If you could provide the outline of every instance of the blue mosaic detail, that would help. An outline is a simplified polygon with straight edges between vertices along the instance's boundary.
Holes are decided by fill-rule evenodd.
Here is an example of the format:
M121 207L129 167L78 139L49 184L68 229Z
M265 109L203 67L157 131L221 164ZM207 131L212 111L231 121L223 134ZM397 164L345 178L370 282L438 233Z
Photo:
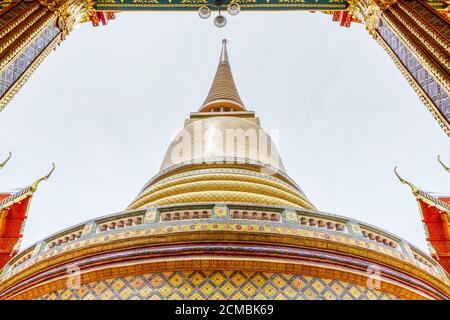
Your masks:
M379 28L377 30L380 35L400 60L405 68L406 68L426 94L448 122L450 122L450 97L440 85L417 59L413 54L397 36L384 21L381 20Z
M0 98L5 95L5 94L23 74L38 56L40 55L56 36L60 33L60 29L54 24L46 29L32 41L28 46L0 75Z

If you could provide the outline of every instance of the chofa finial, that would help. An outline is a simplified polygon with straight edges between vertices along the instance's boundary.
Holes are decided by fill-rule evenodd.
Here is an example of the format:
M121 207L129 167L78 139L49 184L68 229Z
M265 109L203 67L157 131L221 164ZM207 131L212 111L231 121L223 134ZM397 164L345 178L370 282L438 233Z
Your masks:
M11 158L12 157L12 153L10 152L9 151L9 155L6 160L5 160L1 163L0 164L0 169L2 169Z
M438 161L447 172L450 172L450 167L446 166L442 161L441 162L440 155L438 155Z
M32 192L36 191L37 187L38 187L39 183L45 180L46 181L52 174L55 169L55 165L56 164L52 163L52 168L49 173L45 176L39 179L32 184L31 188Z
M411 183L407 181L400 176L397 171L397 166L394 167L394 172L398 179L399 179L401 183L408 185L411 189L414 195L415 194L418 192L418 188Z

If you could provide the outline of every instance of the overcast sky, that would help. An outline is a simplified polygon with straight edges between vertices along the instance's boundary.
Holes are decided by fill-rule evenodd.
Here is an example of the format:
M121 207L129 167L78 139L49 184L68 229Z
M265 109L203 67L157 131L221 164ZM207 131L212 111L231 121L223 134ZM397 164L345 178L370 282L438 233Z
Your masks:
M402 175L425 190L450 193L450 179L436 160L438 153L450 164L450 144L448 139L382 48L368 36L362 24L344 28L331 21L331 16L320 13L298 12L243 13L229 18L227 26L221 30L213 26L212 19L202 20L194 13L121 13L105 27L94 28L89 24L79 26L45 61L0 115L0 160L11 150L14 157L0 173L0 190L22 187L46 173L54 160L57 167L51 179L41 185L33 198L22 244L23 248L59 230L89 219L123 210L138 193L141 187L157 172L174 131L181 128L189 112L197 110L206 96L216 69L222 38L229 39L228 50L237 87L247 109L255 111L266 130L279 129L280 152L288 174L299 184L313 203L322 211L343 215L367 222L390 231L425 249L426 244L416 201L407 187L400 184L392 172L396 163Z

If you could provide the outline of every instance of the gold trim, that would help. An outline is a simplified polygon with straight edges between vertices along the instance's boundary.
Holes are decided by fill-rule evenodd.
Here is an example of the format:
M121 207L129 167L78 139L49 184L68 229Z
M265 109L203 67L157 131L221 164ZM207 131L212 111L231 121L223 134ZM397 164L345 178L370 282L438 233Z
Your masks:
M412 192L416 197L417 195L419 190L418 189L416 186L402 178L398 173L397 170L397 166L394 167L394 172L397 177L402 184L406 184L407 185L411 188Z
M300 11L311 10L311 6L317 11L322 10L316 8L323 8L323 10L330 10L330 9L335 11L340 9L345 10L349 7L345 4L292 4L285 3L281 4L241 4L241 9L254 8L258 8L251 11L257 11L259 10L264 11L268 10L265 8L274 8L281 9L285 8L290 11ZM106 4L102 6L101 4L96 4L96 11L128 12L132 11L134 12L133 8L160 8L166 11L178 11L184 8L194 8L191 10L195 10L201 6L201 3L197 6L192 4L170 4L170 8L167 8L168 4ZM129 10L124 8L131 8Z
M416 81L403 64L396 54L385 41L380 34L379 34L376 40L381 46L388 54L391 58L397 67L403 75L419 97L424 104L447 135L450 137L450 124L442 114L441 112L434 104L428 96Z
M160 182L165 179L171 176L178 174L197 170L206 169L232 169L247 170L252 172L261 173L265 169L260 165L256 164L244 163L227 163L227 159L223 159L223 163L215 163L207 164L203 162L201 163L189 163L179 166L175 164L174 168L170 167L164 169L163 173L159 172L153 179L144 186L144 190L153 185ZM279 172L284 172L278 169L274 168L272 173L271 171L272 176L286 183L294 188L298 188L295 182L285 174L280 174Z
M40 7L39 3L35 3L35 4L31 6L26 9L15 19L9 22L4 27L0 29L0 38L2 38L9 32L26 19L30 14L34 12ZM11 9L9 7L8 11ZM15 3L18 4L19 2Z
M0 99L0 113L8 103L25 83L31 75L48 55L51 51L55 49L57 45L61 42L60 33L49 44L42 52L32 63L19 78L8 90Z
M47 11L45 15L38 20L34 25L30 27L22 38L18 40L18 43L14 47L9 50L1 57L0 64L0 72L4 72L15 59L14 58L20 55L26 49L28 44L35 38L45 29L51 24L55 17L54 13Z
M242 202L267 205L277 205L300 208L309 208L296 203L274 196L248 192L223 190L222 191L216 190L203 190L205 191L193 192L188 192L180 194L175 193L173 194L168 194L161 198L150 202L146 202L139 205L135 205L128 208L135 209L145 208L151 206L158 206L176 204L185 203L208 202Z
M287 261L279 259L264 259L263 261L245 257L237 259L224 259L221 257L214 257L202 258L192 257L188 259L174 259L159 261L148 261L141 263L126 265L116 264L109 267L85 271L80 274L80 284L84 284L102 280L124 277L140 274L144 274L160 272L206 271L229 271L262 272L295 274L299 274L303 276L337 280L366 287L367 283L368 277L360 272L352 272L346 268L328 268L322 265L315 265L310 263ZM385 277L380 277L380 286L379 291L385 292L404 299L420 300L438 298L433 295L425 293L420 294L413 288L400 283L391 281ZM67 288L67 283L68 275L34 286L7 298L16 300L31 299L62 289Z
M29 28L33 26L36 22L44 16L48 11L45 7L41 7L30 14L26 20L21 23L17 26L17 30L12 30L15 31L9 34L0 41L0 54L3 55L8 48L12 44L19 38L28 31Z
M446 16L441 14L438 12L431 6L425 1L420 1L419 3L423 5L426 8L438 18L444 22L448 24L449 22L449 21ZM430 24L431 28L445 38L448 38L443 34L442 34L440 30L436 29L436 27ZM411 7L410 7L413 11L420 15L420 14L415 8Z
M450 48L448 42L444 36L440 34L440 32L434 29L419 13L403 3L402 1L398 1L398 7L406 14L429 35L450 55Z
M407 30L397 18L390 12L386 11L383 15L384 20L389 26L397 35L397 36L405 45L410 51L421 63L439 84L441 84L442 89L450 96L449 89L450 85L449 83L449 79L445 71L441 69L439 65L434 62L433 59L428 56L425 49L416 43Z
M172 243L190 243L210 241L228 242L233 241L246 243L269 244L286 245L301 248L309 248L357 257L381 264L406 273L423 281L436 288L450 297L450 289L447 276L439 273L433 274L415 265L411 261L372 250L362 245L351 244L297 235L285 234L263 233L248 231L238 231L216 230L204 231L200 230L153 234L147 234L137 237L127 237L117 240L112 236L109 242L100 242L95 239L89 239L89 244L69 251L63 250L60 254L48 256L5 278L0 283L0 293L31 276L53 267L79 258L118 250L158 245L168 245ZM99 235L102 239L104 236Z
M164 197L164 192L169 195L179 194L188 192L218 190L223 191L243 191L263 194L272 196L289 201L306 208L312 209L314 208L305 197L295 190L270 180L259 177L247 176L243 174L232 173L212 174L201 174L177 178L151 186L139 195L128 207L129 209L141 207L150 203L155 199L160 199Z
M5 8L0 9L0 14L4 14L4 13L20 3L20 1L15 1L17 2L11 2L9 6L3 7Z
M56 164L52 163L52 167L48 174L44 176L36 181L31 185L31 192L35 192L36 191L39 184L43 181L47 181L53 173L55 169L55 165Z
M2 209L7 207L15 203L19 202L23 199L34 193L37 189L38 185L43 181L45 181L50 177L53 172L55 168L55 164L52 164L52 168L50 172L45 176L37 180L32 184L30 186L26 187L19 191L1 200L0 201L0 209Z
M431 195L430 194L419 189L413 184L407 181L400 177L400 176L397 172L397 167L394 167L394 172L400 181L400 182L409 186L410 187L413 194L416 198L417 200L421 199L420 200L426 203L431 206L436 207L440 210L444 210L442 211L447 212L449 211L449 205L437 198Z
M227 47L227 43L226 39L222 39L222 50L220 55L218 67L210 89L206 98L199 110L199 112L207 112L216 107L230 107L235 111L246 111L235 84L228 58Z
M217 168L194 169L192 170L174 174L147 186L147 187L143 189L139 195L135 200L139 200L143 195L148 193L151 190L155 191L160 189L160 187L164 185L169 186L177 184L179 180L180 183L196 181L221 180L244 181L249 182L253 182L281 189L294 195L299 195L304 200L309 202L307 198L294 187L285 181L272 176L266 176L263 174L248 169L236 168L222 168Z
M436 60L441 63L441 67L445 69L448 72L450 72L450 56L432 41L431 41L421 33L419 29L413 20L405 14L402 10L395 6L393 6L390 11L411 33L413 35L420 41L427 50L428 53L429 51Z

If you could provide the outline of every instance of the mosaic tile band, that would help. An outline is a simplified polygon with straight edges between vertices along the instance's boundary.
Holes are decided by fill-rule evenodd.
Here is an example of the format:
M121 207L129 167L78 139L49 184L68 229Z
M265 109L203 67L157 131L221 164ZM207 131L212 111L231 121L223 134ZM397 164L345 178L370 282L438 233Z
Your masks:
M38 298L44 300L132 300L136 299L155 300L178 300L231 299L235 300L248 299L256 300L267 299L294 300L334 300L338 299L347 300L395 300L399 297L374 289L370 289L362 286L341 281L281 273L226 271L194 272L169 272L153 273L124 277L120 277L88 283L72 289L62 289Z
M430 73L419 61L409 49L390 28L385 21L381 19L378 31L380 35L393 51L397 57L430 99L439 111L448 122L450 122L450 98L444 88L434 79Z
M35 38L21 54L9 66L4 72L0 74L0 98L4 95L24 73L27 69L33 62L43 51L50 43L60 32L60 30L54 22L53 24L46 28L39 36Z

